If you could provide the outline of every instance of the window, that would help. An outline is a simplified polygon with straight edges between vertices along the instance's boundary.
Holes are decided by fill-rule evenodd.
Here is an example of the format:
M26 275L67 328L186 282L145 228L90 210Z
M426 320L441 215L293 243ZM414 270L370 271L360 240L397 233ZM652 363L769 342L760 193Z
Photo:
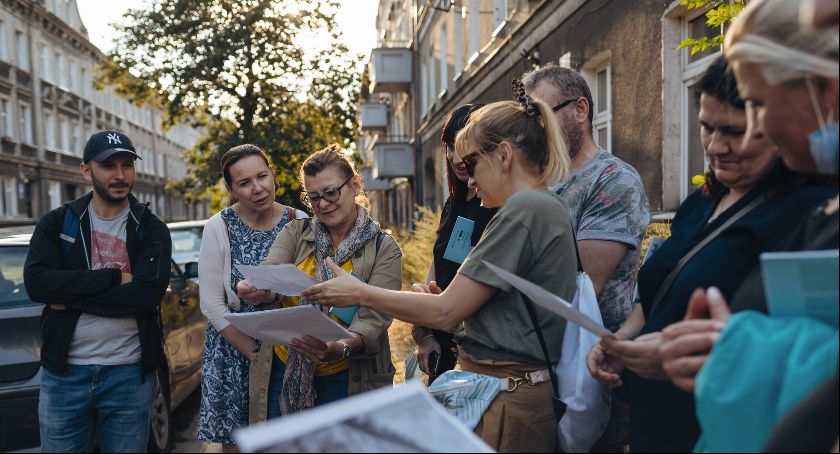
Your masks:
M88 81L87 72L86 68L80 67L80 72L79 81L80 85L78 93L85 97L89 97L89 92L90 84Z
M428 67L426 62L421 62L421 96L420 102L421 106L421 112L426 112L428 108L429 88L429 80Z
M83 149L84 145L83 140L84 128L83 121L79 121L76 127L72 128L72 145L71 153L79 157L83 157Z
M56 50L55 53L55 68L54 66L55 75L53 80L60 85L66 87L67 85L65 64L65 60L64 56L60 51Z
M70 58L68 61L68 71L69 83L68 87L74 92L78 93L78 80L76 72L76 65L74 59Z
M31 114L31 110L28 104L24 103L20 103L19 109L20 115L20 137L24 143L29 144L33 144L32 121Z
M45 44L41 44L40 49L41 75L41 79L49 81L53 81L52 74L51 65L50 48Z
M28 37L23 31L16 31L16 51L17 55L16 62L19 68L26 71L30 71L29 56L29 42Z
M472 63L479 55L479 0L469 0L468 12L469 18L469 49L468 54L470 55L468 63Z
M593 117L592 124L594 137L597 144L606 151L611 152L611 68L610 63L611 53L607 51L599 54L583 65L582 72L589 85L593 99Z
M12 122L11 103L8 99L4 98L0 98L0 137L15 137L15 134L13 132Z
M508 9L507 0L494 0L493 7L493 31L497 30L502 24L504 24L507 18Z
M63 204L61 189L61 183L53 181L48 181L48 193L49 199L50 209L54 209L59 207Z
M7 44L9 42L6 36L7 31L6 30L5 23L0 19L0 60L9 61L8 55Z
M71 153L70 132L70 126L69 122L67 118L63 116L59 116L60 142L60 150L65 153Z
M455 49L454 56L454 77L457 78L461 73L463 69L463 52L462 43L463 39L462 34L462 20L461 14L459 14L458 8L453 8L454 40Z
M440 48L440 90L441 94L448 89L448 48L446 23L444 22L440 30L439 36Z
M56 134L56 128L55 117L50 112L45 109L43 113L44 118L44 122L45 144L48 148L57 148Z
M2 192L0 192L0 216L7 218L14 218L18 216L17 178L8 176L0 176L0 187L2 188Z

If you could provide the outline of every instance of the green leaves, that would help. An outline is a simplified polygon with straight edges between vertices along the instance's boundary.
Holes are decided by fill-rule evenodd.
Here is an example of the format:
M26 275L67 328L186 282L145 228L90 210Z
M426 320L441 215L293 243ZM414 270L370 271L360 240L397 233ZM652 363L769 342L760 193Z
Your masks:
M185 156L190 164L186 181L170 183L170 189L184 192L189 200L200 198L218 199L220 173L217 162L224 151L237 144L252 143L264 148L278 166L278 197L285 203L298 205L297 167L306 155L335 141L349 147L356 135L356 102L360 85L359 56L350 54L333 28L338 5L335 0L302 0L296 3L277 0L152 0L147 9L128 11L116 29L121 31L109 60L98 69L97 84L114 86L117 92L137 102L156 102L165 108L164 126L179 121L189 121L206 130L206 136ZM301 46L310 45L302 37L314 34L326 44L321 52L308 51Z
M706 25L710 28L721 30L719 34L697 38L686 38L679 44L679 49L691 47L691 55L704 51L711 47L722 47L724 40L724 30L726 25L732 23L745 6L746 0L682 0L679 5L686 7L689 11L697 9L709 8L705 15L706 19Z

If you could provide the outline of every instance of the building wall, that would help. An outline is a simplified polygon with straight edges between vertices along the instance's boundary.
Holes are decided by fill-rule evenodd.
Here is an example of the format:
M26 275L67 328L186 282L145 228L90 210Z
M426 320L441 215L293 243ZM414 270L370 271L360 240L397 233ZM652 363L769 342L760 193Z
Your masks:
M114 94L112 90L98 91L91 86L95 68L104 56L88 39L74 0L0 0L0 176L3 196L0 201L0 224L16 224L34 222L47 211L84 194L91 189L79 172L83 148L89 135L99 130L112 129L122 131L130 137L142 159L137 162L137 177L133 193L167 222L207 216L206 206L186 207L182 197L165 191L166 180L182 178L187 170L181 154L196 142L201 132L180 124L164 132L160 127L160 110L137 106Z

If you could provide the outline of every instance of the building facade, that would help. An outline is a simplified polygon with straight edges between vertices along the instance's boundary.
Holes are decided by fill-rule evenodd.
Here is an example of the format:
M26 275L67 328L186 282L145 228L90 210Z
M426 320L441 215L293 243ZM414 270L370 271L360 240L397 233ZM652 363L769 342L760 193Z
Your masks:
M182 179L187 169L181 153L193 146L200 136L200 131L186 125L177 125L165 131L160 128L161 111L153 107L134 105L109 89L102 91L93 88L94 69L106 57L90 41L74 0L0 0L0 192L0 225L33 223L46 212L91 190L91 186L81 177L79 168L85 143L90 134L103 129L119 130L130 137L142 159L137 161L137 175L133 194L143 202L149 202L154 212L167 222L207 217L207 205L186 205L182 197L166 190L166 181Z
M399 14L388 16L394 8L409 17L408 44L412 58L412 87L399 97L413 97L414 122L408 129L414 156L414 175L408 179L416 203L428 206L441 205L446 199L445 160L439 143L440 123L448 112L469 101L487 103L511 98L511 80L538 66L551 62L579 70L589 83L594 103L593 133L597 144L634 166L641 175L654 213L666 218L693 189L690 176L704 173L706 165L700 140L693 86L717 52L709 51L693 55L686 49L677 49L683 39L711 34L702 11L689 11L676 0L440 0L381 0L378 24L379 37L388 37L397 27ZM387 71L374 66L374 54L390 47L384 40L372 56L371 81ZM378 134L389 135L399 114L389 110L388 127Z

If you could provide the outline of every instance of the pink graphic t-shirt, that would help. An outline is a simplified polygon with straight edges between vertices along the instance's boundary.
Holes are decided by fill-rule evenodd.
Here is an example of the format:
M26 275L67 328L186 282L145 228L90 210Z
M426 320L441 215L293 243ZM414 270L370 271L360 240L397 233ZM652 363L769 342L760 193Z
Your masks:
M68 363L79 365L119 365L140 363L141 350L137 322L135 316L119 317L101 317L83 312L78 322L69 351ZM91 270L108 269L118 269L126 273L131 273L131 267L126 244L126 232L130 208L126 209L112 219L105 219L97 215L91 205L88 209L91 230L90 243L90 266Z

